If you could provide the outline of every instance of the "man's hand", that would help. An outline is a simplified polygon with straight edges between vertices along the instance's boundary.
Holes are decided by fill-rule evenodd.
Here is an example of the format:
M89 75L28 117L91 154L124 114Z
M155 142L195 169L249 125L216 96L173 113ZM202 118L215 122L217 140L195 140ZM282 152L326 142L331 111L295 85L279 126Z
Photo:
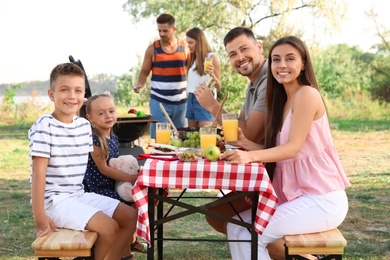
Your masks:
M136 84L134 87L133 85L133 89L135 93L140 93L140 88L142 87L138 87Z
M205 84L200 84L197 88L194 93L198 101L202 107L211 113L213 113L213 109L216 105L218 107L219 105L217 101L215 100L214 95L212 90L205 86Z

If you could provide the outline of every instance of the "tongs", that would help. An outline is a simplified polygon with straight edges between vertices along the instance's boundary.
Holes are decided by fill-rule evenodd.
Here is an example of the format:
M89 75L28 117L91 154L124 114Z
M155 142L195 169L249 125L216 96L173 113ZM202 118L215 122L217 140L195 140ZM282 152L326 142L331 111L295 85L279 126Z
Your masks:
M216 115L212 124L212 127L217 127L218 118L226 101L228 97L228 93L226 93L221 103Z
M210 77L208 81L206 83L206 87L210 88L210 89L214 87L216 83L217 82L213 79L215 78Z
M177 140L178 138L178 131L170 117L162 104L161 102L160 104L159 104L162 111L171 125L174 130L174 136Z

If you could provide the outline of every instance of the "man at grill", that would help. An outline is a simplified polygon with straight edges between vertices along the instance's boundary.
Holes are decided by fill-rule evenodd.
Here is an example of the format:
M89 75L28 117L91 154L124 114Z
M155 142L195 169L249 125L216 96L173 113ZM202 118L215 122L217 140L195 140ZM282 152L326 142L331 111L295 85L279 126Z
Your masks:
M186 67L189 56L189 51L183 40L179 40L175 35L176 28L175 25L175 18L169 14L161 14L157 19L158 30L160 38L152 44L146 49L142 66L137 83L133 88L137 94L145 83L148 76L152 72L150 95L150 110L152 117L160 122L168 122L158 103L162 103L177 129L178 128L187 126L187 121L185 117L186 113L186 108L187 96L186 89L187 85L186 78ZM150 134L151 138L155 138L156 132L156 123L151 123Z

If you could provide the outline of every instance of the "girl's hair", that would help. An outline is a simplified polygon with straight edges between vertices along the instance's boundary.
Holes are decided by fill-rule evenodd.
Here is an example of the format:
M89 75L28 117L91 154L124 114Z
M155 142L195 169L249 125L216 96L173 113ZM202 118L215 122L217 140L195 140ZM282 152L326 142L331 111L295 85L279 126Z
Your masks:
M287 95L283 86L272 76L272 53L275 47L285 44L289 44L297 50L301 56L304 67L297 79L300 85L307 85L319 90L313 67L308 49L302 40L294 36L287 36L276 41L272 46L269 52L268 61L267 83L266 94L267 115L265 133L265 148L275 147L277 135L281 130L283 119L283 112L284 106L287 100ZM275 163L267 163L266 166L271 179L272 179L275 165Z
M109 150L108 145L106 140L103 136L100 131L91 124L92 128L92 133L96 135L99 141L102 152L102 158L106 160L108 160L109 156ZM107 94L96 94L98 95L94 95L88 99L88 101L86 105L86 114L90 114L91 112L93 103L98 100L98 99L103 97L107 97L112 99L111 95Z
M202 76L205 75L204 68L203 64L206 56L211 52L211 48L209 44L205 35L201 29L195 27L186 32L186 36L196 40L196 44L195 53L191 54L190 61L188 66L190 69L194 62L196 62L196 65L194 69L198 74Z

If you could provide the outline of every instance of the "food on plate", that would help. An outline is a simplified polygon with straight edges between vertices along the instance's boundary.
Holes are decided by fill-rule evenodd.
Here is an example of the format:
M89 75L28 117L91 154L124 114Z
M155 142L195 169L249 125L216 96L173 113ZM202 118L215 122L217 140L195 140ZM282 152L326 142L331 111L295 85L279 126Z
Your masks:
M171 154L175 154L177 147L171 145L155 143L150 143L148 144L148 148L151 154L152 153L158 153Z
M197 148L181 148L176 150L176 153L180 161L191 162L198 160L199 157L201 157L202 153L201 149Z
M218 135L219 136L217 133L217 140L216 145L219 149L221 153L225 152L226 149L224 141L223 141L220 139L218 139Z
M182 141L178 139L171 139L168 144L169 145L174 146L179 148L182 147Z
M136 109L132 108L128 110L128 114L134 114L138 117L143 117L145 116L145 112L143 111L137 111Z
M199 131L194 129L197 129L195 128L189 128L193 130L186 131L184 130L179 130L179 138L183 141L183 145L184 147L199 148L200 146L200 138Z
M145 116L145 112L143 111L137 111L136 113L137 117L144 117Z
M136 109L132 108L130 110L129 108L128 114L136 114L137 110L136 112Z
M221 153L220 149L216 146L208 146L204 152L204 155L206 159L213 162L213 161L217 161L220 157Z
M182 142L182 147L200 148L200 142L199 127L181 127L179 128L178 129L178 136L179 138ZM221 133L221 129L217 129L217 147L219 147L221 153L223 153L225 149L225 145L222 139Z

